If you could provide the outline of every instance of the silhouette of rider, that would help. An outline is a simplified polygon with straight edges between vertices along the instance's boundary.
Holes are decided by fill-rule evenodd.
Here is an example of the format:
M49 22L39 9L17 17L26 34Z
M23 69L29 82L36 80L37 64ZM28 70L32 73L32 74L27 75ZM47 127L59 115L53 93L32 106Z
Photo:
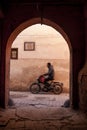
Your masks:
M48 71L48 72L44 74L45 79L44 83L48 86L49 86L48 80L49 81L54 79L54 69L52 64L51 63L47 63Z

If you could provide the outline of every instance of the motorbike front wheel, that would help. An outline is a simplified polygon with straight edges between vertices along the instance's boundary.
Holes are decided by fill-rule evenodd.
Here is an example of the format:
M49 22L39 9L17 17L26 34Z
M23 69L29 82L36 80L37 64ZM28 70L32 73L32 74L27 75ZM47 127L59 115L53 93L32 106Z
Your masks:
M34 83L30 85L30 92L33 92L31 93L36 94L40 92L41 88L39 84L38 83Z
M56 84L55 83L53 90L55 94L59 94L62 93L63 89L62 85Z

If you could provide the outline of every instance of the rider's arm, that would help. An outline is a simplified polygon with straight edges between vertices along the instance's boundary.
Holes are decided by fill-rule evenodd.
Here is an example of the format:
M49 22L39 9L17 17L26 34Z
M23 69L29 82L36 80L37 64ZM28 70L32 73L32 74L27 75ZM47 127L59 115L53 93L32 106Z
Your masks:
M48 73L46 73L42 75L44 75L45 76L50 74Z
M52 70L50 68L47 73L44 74L44 76L50 75L52 72Z

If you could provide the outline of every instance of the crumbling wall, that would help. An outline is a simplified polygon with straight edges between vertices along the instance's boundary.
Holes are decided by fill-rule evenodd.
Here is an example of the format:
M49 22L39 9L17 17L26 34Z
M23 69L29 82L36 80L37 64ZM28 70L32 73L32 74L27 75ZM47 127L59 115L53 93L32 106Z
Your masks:
M87 111L87 62L81 71L80 70L79 77L79 81L78 79L79 83L79 106L81 110L86 111Z

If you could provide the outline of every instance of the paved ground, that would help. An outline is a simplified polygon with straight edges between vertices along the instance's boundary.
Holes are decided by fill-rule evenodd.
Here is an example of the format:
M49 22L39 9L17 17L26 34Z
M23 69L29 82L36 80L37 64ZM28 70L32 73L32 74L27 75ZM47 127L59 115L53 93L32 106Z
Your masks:
M87 130L87 118L86 114L79 111L76 111L72 110L68 107L69 108L62 107L60 106L64 104L65 100L69 99L69 98L68 94L65 94L63 93L59 95L49 94L46 93L42 94L33 94L26 92L10 92L10 97L12 100L10 101L10 105L7 110L0 109L0 130ZM15 104L13 105L12 106L12 101Z
M15 105L15 107L31 106L40 107L59 107L64 104L65 100L69 99L69 95L64 93L59 95L54 94L56 95L52 94L54 93L46 93L46 92L38 94L33 94L29 92L10 92L11 99L12 99Z

